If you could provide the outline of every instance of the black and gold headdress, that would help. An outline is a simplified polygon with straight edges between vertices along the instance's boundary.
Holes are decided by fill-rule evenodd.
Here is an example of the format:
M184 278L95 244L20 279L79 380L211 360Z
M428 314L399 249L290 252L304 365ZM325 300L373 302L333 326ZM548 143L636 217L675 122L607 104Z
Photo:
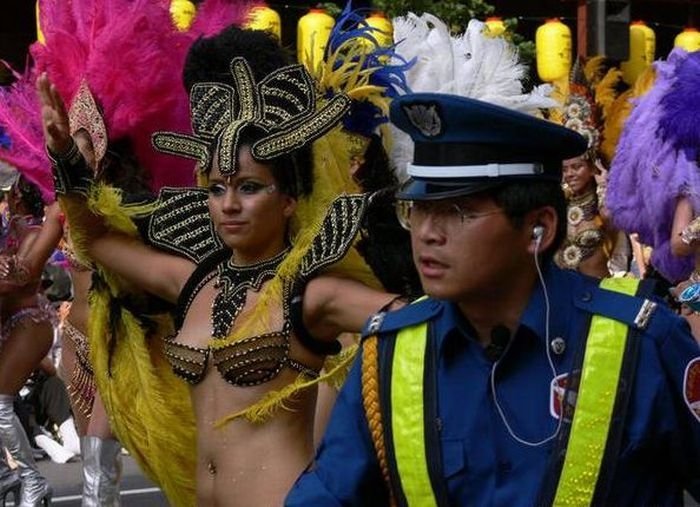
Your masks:
M236 154L241 133L246 127L254 127L263 132L263 136L252 144L251 151L253 158L259 161L270 160L298 149L317 139L335 127L350 108L350 98L343 94L338 94L320 104L317 88L312 78L302 65L287 66L273 72L256 85L249 65L243 58L237 57L230 63L235 86L218 83L198 83L191 89L190 102L194 135L160 132L153 135L153 145L159 151L197 160L202 168L209 168L213 147L218 139L218 160L221 173L226 176L235 173Z

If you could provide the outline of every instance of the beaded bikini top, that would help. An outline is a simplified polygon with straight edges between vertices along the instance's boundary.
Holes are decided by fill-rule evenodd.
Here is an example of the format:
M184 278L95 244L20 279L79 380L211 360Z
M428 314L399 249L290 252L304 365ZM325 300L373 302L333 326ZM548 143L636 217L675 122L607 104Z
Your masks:
M290 357L290 339L294 327L290 314L293 295L299 293L306 282L322 269L340 260L351 248L367 203L367 195L340 195L331 203L319 231L301 262L299 272L293 281L285 283L281 300L283 323L279 330L237 340L222 346L199 348L176 342L173 335L165 339L165 354L176 374L191 384L198 384L205 375L210 359L227 382L237 386L252 386L273 380L285 366L313 378L318 377L318 372ZM214 230L209 216L206 189L193 188L189 189L162 189L155 212L140 227L147 242L178 255L187 257L199 265L181 292L176 313L176 327L181 327L182 319L198 292L215 277L219 291L212 305L213 340L225 338L243 306L248 289L257 290L277 275L277 269L287 256L287 249L273 258L252 266L242 267L231 263L231 252L224 248ZM302 333L297 333L303 345L315 352L328 353L317 343L309 343Z
M283 300L283 325L281 330L256 336L232 343L220 348L199 348L176 342L173 336L166 338L165 353L175 373L191 384L197 384L203 379L210 359L227 382L239 386L251 386L266 382L276 377L285 365L312 377L318 376L318 372L289 357L291 328L289 316L289 299L286 294ZM219 290L212 305L212 326L214 339L224 338L245 304L248 289L258 291L264 283L274 277L277 268L290 250L286 249L274 257L251 266L235 266L229 258L220 262L216 269L200 276L201 270L196 270L187 286L194 285L182 306L185 314L196 295L212 278L216 277L215 287Z

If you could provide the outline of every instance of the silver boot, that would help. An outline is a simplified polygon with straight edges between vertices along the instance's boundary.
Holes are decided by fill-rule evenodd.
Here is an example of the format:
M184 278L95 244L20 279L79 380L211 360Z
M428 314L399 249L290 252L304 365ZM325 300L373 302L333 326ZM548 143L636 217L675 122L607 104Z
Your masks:
M7 497L11 494L15 506L20 502L21 482L19 475L10 469L5 459L5 450L0 442L0 505L5 506L7 501Z
M34 507L44 505L50 505L51 489L47 481L39 472L33 457L31 446L24 430L14 412L13 404L14 396L0 393L0 441L7 449L12 457L13 461L17 463L19 476L22 484L19 507Z
M115 439L103 439L93 436L86 436L81 438L81 448L83 463L83 478L84 476L82 507L120 507L120 495L119 484L121 476L121 444Z

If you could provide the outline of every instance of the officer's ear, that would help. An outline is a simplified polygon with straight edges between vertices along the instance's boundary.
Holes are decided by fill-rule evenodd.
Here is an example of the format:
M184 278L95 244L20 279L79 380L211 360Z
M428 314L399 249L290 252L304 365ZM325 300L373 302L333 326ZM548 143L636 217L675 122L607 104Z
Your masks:
M545 206L527 214L525 220L525 230L529 232L530 236L530 241L528 245L528 252L533 255L537 254L540 255L548 250L555 241L557 234L557 228L558 220L556 210L551 206Z

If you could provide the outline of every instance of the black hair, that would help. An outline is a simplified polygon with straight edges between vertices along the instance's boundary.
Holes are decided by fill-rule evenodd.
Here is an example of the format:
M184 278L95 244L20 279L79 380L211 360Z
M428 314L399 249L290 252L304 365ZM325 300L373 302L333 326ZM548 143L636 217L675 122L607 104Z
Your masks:
M384 188L397 186L398 180L392 167L388 155L385 150L380 136L373 134L369 137L369 142L362 156L363 162L353 176L357 182L365 192L375 191Z
M36 218L42 218L44 215L44 204L39 188L33 183L27 179L21 174L15 183L20 196L21 201L30 215Z
M566 217L567 203L561 185L558 181L524 181L514 182L496 188L486 193L493 198L497 205L503 209L511 225L517 229L521 228L524 223L524 218L527 213L549 205L555 209L557 217L557 228L554 241L542 256L544 260L550 260L558 249L566 236Z
M397 218L395 206L395 192L399 182L379 135L372 134L368 145L362 157L363 162L353 176L364 192L374 192L363 218L360 230L360 238L357 244L357 249L386 291L412 297L422 294L420 279L411 255L411 241L409 232L400 226Z
M106 153L100 164L98 176L99 179L124 191L125 193L134 195L150 193L149 180L147 173L137 160L133 148L130 138L125 137L110 142Z
M210 82L225 83L233 86L233 78L231 72L231 61L236 57L244 57L249 64L253 73L255 81L258 82L275 70L295 63L290 53L280 46L279 40L273 35L266 31L243 29L235 26L231 26L211 37L201 37L191 46L186 57L183 72L183 82L188 94L195 83Z
M295 198L311 194L313 187L313 159L311 143L307 143L305 146L281 156L268 160L260 161L270 166L273 177L281 192ZM250 146L256 141L262 138L265 134L262 130L254 126L249 126L240 133L237 146ZM218 153L218 145L221 139L221 133L214 143L214 153ZM211 171L211 165L206 170L207 174Z
M313 161L311 144L307 144L301 148L291 153L276 158L265 162L270 164L273 176L280 187L281 192L296 198L308 195L313 191Z

